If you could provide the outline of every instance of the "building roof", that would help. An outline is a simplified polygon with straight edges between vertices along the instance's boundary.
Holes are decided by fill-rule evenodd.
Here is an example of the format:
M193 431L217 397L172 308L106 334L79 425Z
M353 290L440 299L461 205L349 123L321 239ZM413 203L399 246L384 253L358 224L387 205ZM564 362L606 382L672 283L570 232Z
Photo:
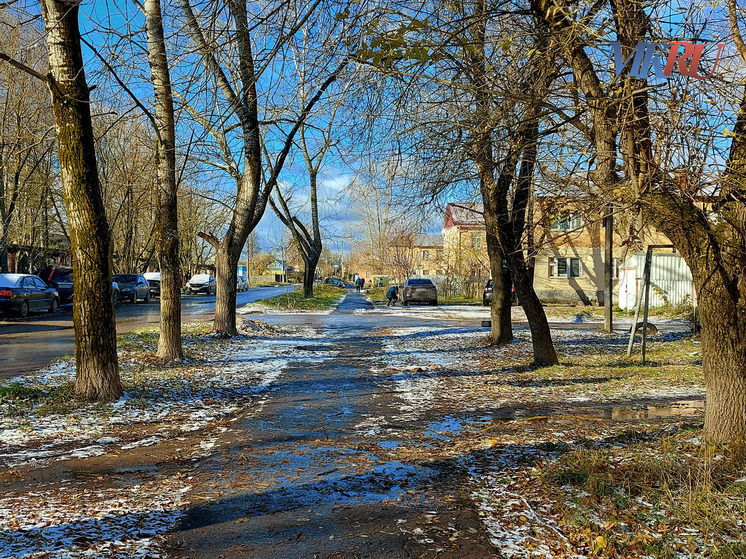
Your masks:
M419 247L443 247L443 238L441 234L419 234L415 239L414 246Z
M485 226L482 202L456 202L446 204L443 229L447 229L454 226L464 225L479 226Z

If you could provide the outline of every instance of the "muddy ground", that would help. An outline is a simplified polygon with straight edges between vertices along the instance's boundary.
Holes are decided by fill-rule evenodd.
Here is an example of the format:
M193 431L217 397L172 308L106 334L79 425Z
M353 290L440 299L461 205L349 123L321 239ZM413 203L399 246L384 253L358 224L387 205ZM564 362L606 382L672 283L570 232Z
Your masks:
M90 411L78 416L25 419L23 430L5 419L0 458L7 468L0 476L0 557L228 557L285 558L579 556L551 520L551 506L511 492L511 481L521 468L552 450L547 445L565 444L591 436L611 441L621 433L675 430L700 419L703 407L701 380L683 374L679 383L624 388L623 379L611 376L557 381L533 378L524 363L530 347L527 331L520 332L516 343L496 351L485 343L486 332L469 312L373 309L363 296L350 294L335 313L323 315L248 315L278 326L253 326L244 337L222 346L224 354L198 365L207 379L213 370L231 371L208 388L197 382L178 391L130 399L118 408ZM601 337L591 328L587 332L573 331L564 341L566 351L623 352L623 335ZM49 422L67 436L44 438Z

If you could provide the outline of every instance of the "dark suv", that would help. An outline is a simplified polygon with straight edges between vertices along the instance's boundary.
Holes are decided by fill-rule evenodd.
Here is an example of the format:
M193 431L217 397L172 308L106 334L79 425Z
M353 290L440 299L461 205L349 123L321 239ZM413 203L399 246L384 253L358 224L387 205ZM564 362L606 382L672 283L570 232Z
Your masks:
M430 279L424 278L412 278L407 280L402 291L402 300L404 307L411 303L423 303L437 306L438 302L437 288Z
M492 302L493 298L493 294L492 279L489 279L484 289L483 294L483 306L490 306Z
M71 303L73 296L73 267L68 267L58 266L53 268L46 268L40 273L40 277L48 284L56 289L59 295L59 304Z
M483 306L491 306L493 299L493 280L489 279L484 289L483 294ZM513 286L511 296L511 304L514 305L518 304L517 297L514 287Z

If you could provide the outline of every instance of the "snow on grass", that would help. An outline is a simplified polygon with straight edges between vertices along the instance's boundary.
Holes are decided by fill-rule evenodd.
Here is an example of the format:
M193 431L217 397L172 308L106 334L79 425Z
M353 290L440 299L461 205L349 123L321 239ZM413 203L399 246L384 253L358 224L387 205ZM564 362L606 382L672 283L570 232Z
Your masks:
M284 337L277 334L227 340L213 340L201 360L193 359L182 367L161 369L149 367L125 352L121 360L121 374L126 393L119 401L108 404L84 403L64 413L40 413L37 405L0 406L0 464L17 468L27 464L35 467L76 456L109 431L121 426L144 425L161 426L158 434L125 444L123 449L141 446L147 441L160 442L175 433L199 431L215 420L237 412L255 396L270 388L277 380L292 359L319 359L318 352L298 350L299 344L308 343L315 331L305 328L293 328ZM43 390L75 381L74 363L65 361L56 363L38 373L8 380L5 384L16 383ZM87 452L105 453L111 444ZM70 450L71 445L82 447Z
M134 486L88 490L78 484L67 484L55 489L43 489L23 494L10 491L0 497L0 557L28 558L37 557L74 558L91 557L146 558L166 557L161 550L162 535L176 523L186 505L185 494L192 488L185 481L175 476Z

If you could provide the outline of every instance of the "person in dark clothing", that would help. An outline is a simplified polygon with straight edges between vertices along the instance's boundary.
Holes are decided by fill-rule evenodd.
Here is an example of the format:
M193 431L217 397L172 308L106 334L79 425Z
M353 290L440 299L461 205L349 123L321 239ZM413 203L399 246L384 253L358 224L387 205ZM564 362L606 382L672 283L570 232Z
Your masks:
M365 283L365 278L360 277L360 289L362 293L365 293L364 287Z
M398 286L391 286L387 292L386 296L388 300L387 306L395 305L398 299Z
M359 293L360 293L362 284L361 281L362 281L360 277L359 277L355 280L356 292Z

